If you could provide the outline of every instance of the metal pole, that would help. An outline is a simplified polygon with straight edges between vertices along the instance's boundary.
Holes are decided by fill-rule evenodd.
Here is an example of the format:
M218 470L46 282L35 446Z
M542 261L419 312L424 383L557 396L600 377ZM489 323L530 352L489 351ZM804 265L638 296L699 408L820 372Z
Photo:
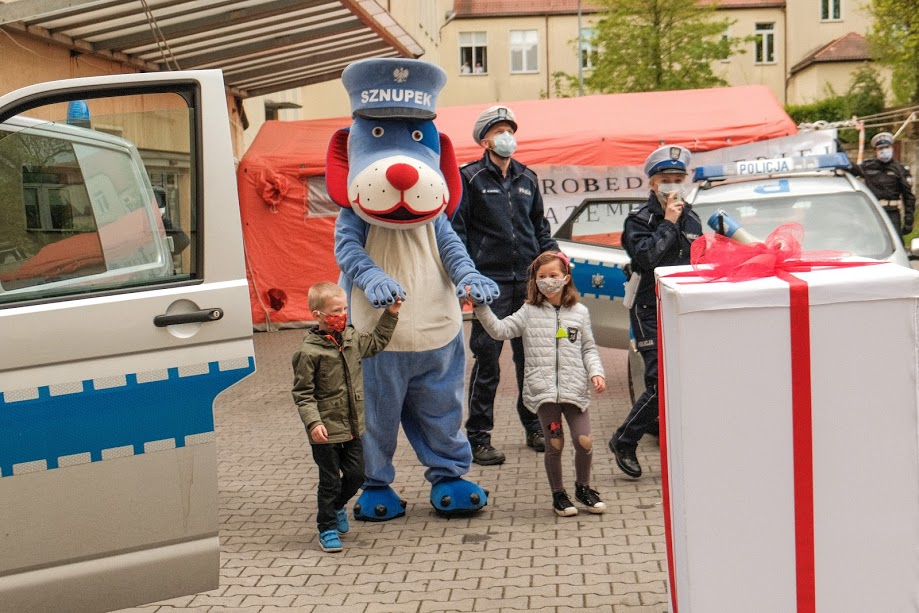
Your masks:
M577 7L578 48L577 56L578 66L578 95L583 97L583 45L582 40L581 15L581 0L578 0Z

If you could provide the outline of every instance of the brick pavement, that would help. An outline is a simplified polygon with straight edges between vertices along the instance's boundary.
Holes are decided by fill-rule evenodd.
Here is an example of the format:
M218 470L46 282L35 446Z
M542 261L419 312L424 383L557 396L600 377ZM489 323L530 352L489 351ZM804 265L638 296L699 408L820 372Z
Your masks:
M255 334L257 373L218 398L215 410L219 466L221 565L219 589L125 611L150 613L287 612L423 613L447 611L503 612L524 611L554 613L576 609L610 613L666 613L666 561L663 532L658 448L655 439L646 437L637 451L646 474L634 482L615 467L605 442L629 410L624 351L601 349L609 390L594 400L591 410L596 447L592 483L607 504L606 514L559 518L554 515L541 455L526 447L514 406L515 391L509 345L502 356L503 379L499 391L493 444L508 455L503 466L473 467L468 475L490 491L489 505L474 517L450 520L437 515L428 502L429 488L410 446L402 437L395 461L398 473L394 487L408 503L405 517L378 524L352 521L352 531L343 538L345 552L330 555L319 550L315 524L315 490L318 478L306 437L289 393L291 378L290 356L304 334L303 329ZM568 491L573 494L573 454L568 440L563 465Z

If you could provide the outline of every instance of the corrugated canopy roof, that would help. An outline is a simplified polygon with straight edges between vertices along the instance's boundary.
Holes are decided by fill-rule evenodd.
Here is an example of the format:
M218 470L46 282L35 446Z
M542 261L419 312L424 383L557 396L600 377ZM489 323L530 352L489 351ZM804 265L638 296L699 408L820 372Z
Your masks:
M144 71L215 68L222 69L228 87L241 96L260 95L338 78L350 62L367 57L419 57L424 51L375 0L18 0L0 5L0 26L67 46L78 52L120 61Z

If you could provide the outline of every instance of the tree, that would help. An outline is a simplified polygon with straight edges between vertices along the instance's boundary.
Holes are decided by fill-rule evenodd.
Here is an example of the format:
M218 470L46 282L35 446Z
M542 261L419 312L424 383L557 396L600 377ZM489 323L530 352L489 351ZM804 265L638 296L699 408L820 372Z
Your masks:
M870 10L874 18L874 25L869 37L874 55L878 61L892 68L892 89L896 104L919 103L919 0L871 0Z
M586 88L595 93L618 93L702 88L726 85L726 81L713 72L712 63L732 55L746 39L725 36L731 20L715 18L715 4L702 4L697 0L600 0L604 7L592 42L597 51L594 67L584 81ZM577 86L576 78L564 73L554 73L556 89L563 92Z

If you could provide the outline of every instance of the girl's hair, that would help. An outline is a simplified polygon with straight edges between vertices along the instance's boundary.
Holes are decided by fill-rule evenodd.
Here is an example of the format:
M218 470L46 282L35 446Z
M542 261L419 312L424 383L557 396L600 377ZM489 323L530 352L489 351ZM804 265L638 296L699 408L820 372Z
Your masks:
M571 307L579 302L579 294L575 287L571 273L571 266L569 258L561 252L548 251L539 255L531 264L528 269L528 281L526 302L537 306L542 304L547 298L540 292L536 284L537 271L544 265L553 261L561 262L563 272L570 278L562 290L561 306Z

